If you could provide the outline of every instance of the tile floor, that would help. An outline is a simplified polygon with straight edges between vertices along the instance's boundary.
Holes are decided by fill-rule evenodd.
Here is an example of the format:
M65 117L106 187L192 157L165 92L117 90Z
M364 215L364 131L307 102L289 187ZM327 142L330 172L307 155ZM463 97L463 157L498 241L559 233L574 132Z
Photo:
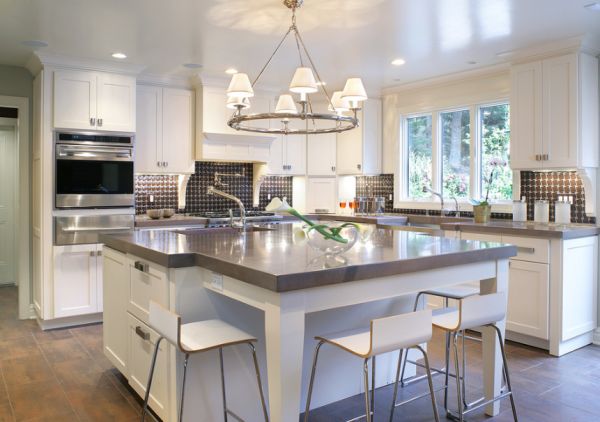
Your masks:
M42 332L34 321L17 321L17 290L13 287L0 287L0 422L28 421L32 422L109 421L139 421L140 400L129 388L125 381L102 354L102 326L98 325ZM557 359L540 350L510 343L506 346L520 422L600 422L600 347L589 346ZM356 396L311 412L311 422L342 421L361 414L363 407L363 396ZM468 341L466 349L470 365L467 380L471 400L480 393L481 379L480 343ZM429 399L421 399L396 410L395 421L433 421ZM392 390L390 386L376 390L376 420L389 420L389 408ZM512 420L509 403L505 399L501 405L502 412L496 418L488 418L479 411L469 417L467 421L484 421L503 422ZM443 359L443 336L438 332L430 346L430 359L438 368ZM400 390L399 400L426 390L426 382L419 382ZM455 399L454 389L450 389L450 402L452 407ZM437 376L434 384L439 387L443 377ZM437 392L438 405L442 403L442 392ZM315 392L319 390L317 373Z

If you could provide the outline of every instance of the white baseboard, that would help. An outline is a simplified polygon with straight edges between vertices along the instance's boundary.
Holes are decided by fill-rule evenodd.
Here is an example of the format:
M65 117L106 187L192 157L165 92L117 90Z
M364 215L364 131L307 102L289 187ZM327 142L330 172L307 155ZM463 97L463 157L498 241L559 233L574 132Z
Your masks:
M58 318L50 320L44 320L37 318L38 324L43 331L47 330L72 327L102 322L103 318L103 313L97 313L93 314L62 318Z

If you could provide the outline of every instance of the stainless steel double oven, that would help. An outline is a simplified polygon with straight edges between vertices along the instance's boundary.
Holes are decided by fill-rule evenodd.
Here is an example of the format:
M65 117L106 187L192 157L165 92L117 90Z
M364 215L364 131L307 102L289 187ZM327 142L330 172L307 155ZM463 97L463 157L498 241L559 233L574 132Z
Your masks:
M130 134L111 134L91 132L79 133L57 131L54 138L55 156L54 170L55 202L55 244L97 243L98 233L133 229L134 211L134 136Z

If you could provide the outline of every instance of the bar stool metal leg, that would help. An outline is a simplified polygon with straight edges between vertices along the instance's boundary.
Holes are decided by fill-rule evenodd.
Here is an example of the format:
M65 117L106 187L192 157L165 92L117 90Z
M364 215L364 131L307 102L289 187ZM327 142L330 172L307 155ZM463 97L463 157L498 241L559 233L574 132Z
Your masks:
M394 387L393 397L390 414L390 418L389 421L392 422L396 406L398 387L400 376L403 359L404 350L402 348L399 352L398 363Z
M458 341L458 333L453 333L454 357L455 368L456 376L457 398L458 410L458 418L459 422L463 422L463 414L462 391L460 379L460 366L459 362Z
M364 358L363 371L364 380L365 396L365 406L366 414L365 412L367 422L372 422L371 411L369 403L369 374L368 363L369 359L367 357L365 360Z
M248 343L252 353L256 374L257 382L259 390L261 401L265 422L269 422L269 418L263 390L259 366L256 353L256 349L253 343Z
M507 391L508 389L510 399L513 416L514 421L518 422L518 419L516 410L516 406L514 400L509 374L506 354L505 352L505 348L502 335L500 329L494 324L490 326L493 326L498 336L503 362L503 371L506 383Z
M318 357L320 349L324 342L320 341L316 346L314 354L310 380L309 384L309 388L307 396L304 417L304 422L308 422L312 393L314 382L315 376Z
M183 415L184 403L185 393L186 379L188 362L189 358L189 354L185 354L184 361L184 367L182 385L181 396L181 400L179 414L179 422L183 422Z
M371 361L371 411L373 414L372 418L374 419L375 399L375 395L376 373L376 356L372 356Z
M226 392L225 377L224 373L223 356L223 349L219 347L219 353L220 367L221 373L222 389L223 411L224 417L224 421L227 422L228 420L228 410L226 400Z
M417 349L421 351L424 359L424 363L426 370L428 382L429 386L430 394L435 421L439 422L439 415L437 410L437 406L434 389L432 375L427 352L420 346L416 346Z
M445 353L445 366L446 370L444 376L445 374L444 389L444 409L448 415L448 398L449 376L450 350L451 344L451 336L448 332L444 335L446 336Z
M148 382L146 388L145 396L142 411L141 418L141 422L145 422L145 416L147 412L148 408L148 404L153 377L160 344L164 337L159 337L156 342L155 348L154 349L153 356L149 373Z

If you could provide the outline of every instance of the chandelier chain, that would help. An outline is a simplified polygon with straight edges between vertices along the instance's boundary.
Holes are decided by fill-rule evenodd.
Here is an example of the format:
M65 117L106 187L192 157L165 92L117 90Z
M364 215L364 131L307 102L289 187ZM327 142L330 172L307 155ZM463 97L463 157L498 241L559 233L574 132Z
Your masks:
M280 48L287 37L293 29L295 25L292 25L285 34L281 40L278 44L276 48L267 61L257 76L252 83L253 88L271 62L273 58L276 54Z

